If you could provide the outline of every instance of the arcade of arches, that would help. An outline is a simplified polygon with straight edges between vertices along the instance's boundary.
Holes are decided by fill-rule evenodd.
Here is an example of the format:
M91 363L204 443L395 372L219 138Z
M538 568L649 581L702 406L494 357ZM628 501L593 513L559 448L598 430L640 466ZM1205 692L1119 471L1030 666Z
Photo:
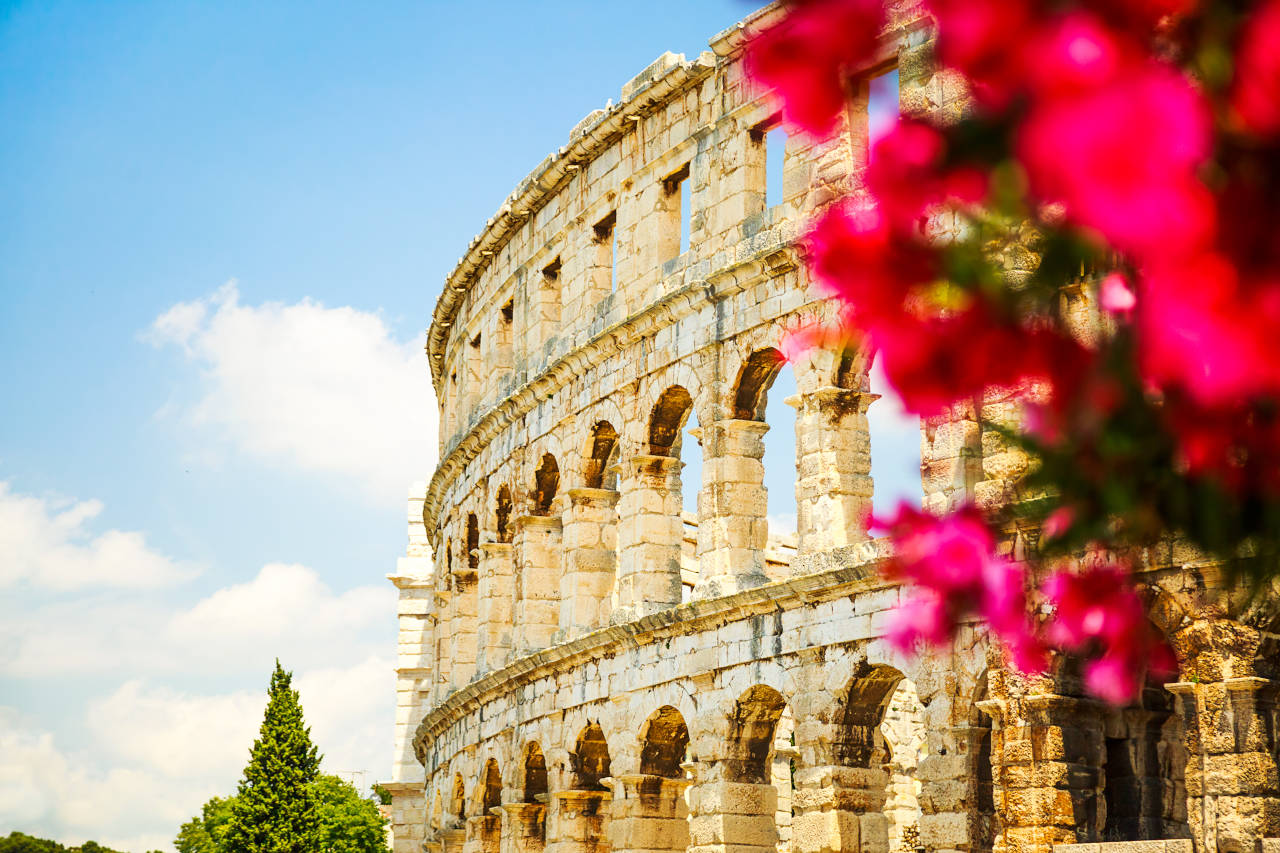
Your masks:
M805 272L793 244L804 222L862 174L867 155L868 80L896 66L902 109L947 118L964 110L964 93L933 72L930 29L917 4L904 2L888 20L883 60L850 82L850 110L832 140L785 139L781 200L769 201L766 145L777 114L742 81L742 26L723 32L693 61L668 53L623 87L619 102L592 114L513 193L448 277L426 344L440 405L440 467L408 500L409 550L391 577L400 594L392 825L395 853L913 853L920 850L984 853L1280 853L1280 710L1280 609L1274 596L1240 597L1217 566L1173 540L1150 549L1139 568L1151 620L1178 654L1179 675L1118 710L1086 698L1073 660L1034 680L1010 672L980 625L964 625L950 648L932 657L905 657L884 642L884 627L901 591L877 573L888 544L869 538L865 520L873 495L868 413L874 411L865 352L816 348L781 360L788 333L833 313ZM922 503L929 509L1012 501L1029 462L991 426L1018 422L1016 403L993 397L926 421L920 430ZM766 439L795 444L795 479L781 488L766 476ZM1064 294L1065 310L1083 326L1099 321L1096 303L1083 287ZM782 386L793 387L794 435L767 415ZM1004 544L1015 558L1035 547L1037 531L1010 527ZM794 537L770 524L785 490L795 509ZM1026 275L1035 255L1009 252L1009 275ZM773 6L747 19L747 28L777 12Z

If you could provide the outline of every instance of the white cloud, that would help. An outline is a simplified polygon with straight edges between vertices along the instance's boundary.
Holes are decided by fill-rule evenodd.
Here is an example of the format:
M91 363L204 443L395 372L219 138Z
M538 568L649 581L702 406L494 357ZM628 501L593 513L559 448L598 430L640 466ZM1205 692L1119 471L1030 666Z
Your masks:
M410 482L425 477L434 466L437 414L421 338L398 342L378 315L349 307L329 308L307 299L293 304L270 302L255 306L242 305L234 281L209 296L195 301L175 304L154 321L146 338L156 345L177 345L202 372L198 399L183 409L192 422L214 429L234 446L260 458L290 465L303 471L336 474L352 479L378 500L400 500Z
M269 563L249 582L220 589L189 607L175 610L163 602L137 599L88 598L24 608L0 608L0 675L15 677L58 677L80 674L155 674L200 671L212 674L267 671L278 656L286 666L311 667L361 658L392 646L394 639L395 592L389 584L358 587L336 594L309 567Z
M0 708L0 825L76 844L90 838L121 850L171 849L179 824L193 816L210 796L233 794L263 716L269 672L261 673L261 688L214 695L195 695L134 679L89 705L73 751L67 751L51 732L23 723L12 710ZM393 714L393 660L372 656L353 665L297 670L294 679L313 738L324 755L323 772L365 771L365 785L388 775Z
M64 590L92 587L148 588L167 585L189 578L196 573L193 567L176 562L149 548L142 533L111 529L94 537L86 528L104 510L101 501L57 502L13 492L8 482L0 480L0 589L23 583L47 589Z

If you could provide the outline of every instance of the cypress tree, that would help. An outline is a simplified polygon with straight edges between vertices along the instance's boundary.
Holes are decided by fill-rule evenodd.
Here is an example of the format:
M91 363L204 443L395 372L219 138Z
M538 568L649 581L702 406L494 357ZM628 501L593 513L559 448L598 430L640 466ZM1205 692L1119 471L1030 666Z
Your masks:
M226 853L314 853L320 839L320 824L314 783L317 779L320 758L305 726L298 693L291 688L291 674L284 671L277 660L269 688L268 701L259 737L254 744L233 804L224 842Z

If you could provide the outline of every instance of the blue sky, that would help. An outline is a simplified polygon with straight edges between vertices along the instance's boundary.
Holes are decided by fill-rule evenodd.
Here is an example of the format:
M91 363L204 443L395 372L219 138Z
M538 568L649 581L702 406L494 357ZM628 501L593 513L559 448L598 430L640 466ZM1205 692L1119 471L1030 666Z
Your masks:
M441 283L468 242L521 177L566 139L569 129L666 49L691 55L758 4L739 0L640 3L0 3L0 394L7 416L0 419L0 834L17 829L74 843L90 838L137 851L168 846L177 826L211 794L231 791L258 721L273 656L294 669L328 768L385 777L390 761L395 596L384 578L405 546L404 493L434 465L434 412L420 340Z

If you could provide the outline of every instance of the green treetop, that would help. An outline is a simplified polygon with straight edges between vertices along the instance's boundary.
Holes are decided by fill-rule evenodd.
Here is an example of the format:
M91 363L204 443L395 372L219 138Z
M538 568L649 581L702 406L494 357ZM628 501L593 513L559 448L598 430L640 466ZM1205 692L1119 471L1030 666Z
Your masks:
M320 822L314 785L318 774L320 758L305 725L297 691L291 688L291 674L284 671L277 660L269 688L267 705L259 737L253 744L249 761L234 799L222 846L227 853L314 853L320 843Z

